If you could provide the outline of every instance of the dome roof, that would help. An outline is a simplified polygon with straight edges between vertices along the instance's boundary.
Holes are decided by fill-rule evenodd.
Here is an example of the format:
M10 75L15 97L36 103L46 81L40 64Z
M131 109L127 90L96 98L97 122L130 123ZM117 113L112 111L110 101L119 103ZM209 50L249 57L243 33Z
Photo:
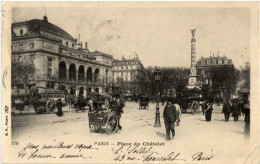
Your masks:
M44 20L37 19L33 19L29 21L28 21L30 25L35 26L41 27L40 28L41 30L55 34L66 38L72 40L77 40L75 39L68 33L59 27L51 23L49 23L46 16L44 16Z

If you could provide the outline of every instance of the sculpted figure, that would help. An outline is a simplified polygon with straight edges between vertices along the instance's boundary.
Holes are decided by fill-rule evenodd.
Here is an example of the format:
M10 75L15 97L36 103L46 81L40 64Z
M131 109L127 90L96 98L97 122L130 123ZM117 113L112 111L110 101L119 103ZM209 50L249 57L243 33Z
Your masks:
M190 30L194 39L195 36L196 28L194 29L190 29Z

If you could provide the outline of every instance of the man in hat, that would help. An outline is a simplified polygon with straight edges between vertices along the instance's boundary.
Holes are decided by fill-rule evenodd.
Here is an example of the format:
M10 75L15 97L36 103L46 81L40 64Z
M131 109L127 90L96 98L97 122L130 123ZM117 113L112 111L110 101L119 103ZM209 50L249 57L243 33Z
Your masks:
M213 106L212 108L213 102L207 101L206 102L205 117L206 121L211 121Z
M176 120L177 116L177 113L174 105L172 105L172 100L173 99L169 98L167 104L164 109L163 114L164 121L165 125L167 138L165 139L169 140L171 139L170 130L172 133L172 137L176 136L175 135L174 124Z
M121 124L120 126L120 120L122 112L123 114L123 109L124 105L123 101L120 97L120 94L116 94L114 95L116 100L115 101L115 110L116 114L118 117L118 126L120 131L122 128Z
M223 105L222 113L224 113L225 120L226 122L229 121L230 114L231 110L231 106L228 100L225 99Z

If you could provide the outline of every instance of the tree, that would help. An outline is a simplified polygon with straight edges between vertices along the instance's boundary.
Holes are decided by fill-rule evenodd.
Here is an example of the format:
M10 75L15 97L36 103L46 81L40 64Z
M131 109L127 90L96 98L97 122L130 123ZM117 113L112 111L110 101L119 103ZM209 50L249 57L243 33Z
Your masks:
M246 63L246 67L243 69L241 74L243 74L241 76L243 77L241 77L244 81L242 88L245 88L250 90L250 64L248 63Z
M20 61L12 60L11 67L11 82L13 87L16 86L21 85L24 87L25 91L25 99L27 99L27 88L29 83L33 81L36 73L36 69L34 63L29 58L25 57L24 57L22 61Z

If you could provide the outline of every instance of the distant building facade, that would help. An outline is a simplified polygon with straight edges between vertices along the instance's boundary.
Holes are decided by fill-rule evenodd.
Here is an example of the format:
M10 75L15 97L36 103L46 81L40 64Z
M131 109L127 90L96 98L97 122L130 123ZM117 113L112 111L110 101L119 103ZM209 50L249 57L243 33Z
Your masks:
M84 93L96 91L102 91L103 87L107 85L108 81L112 79L112 60L113 56L103 53L97 51L93 52L89 52L86 41L84 49L82 46L82 42L74 38L68 33L59 27L49 22L47 17L44 16L43 20L35 19L23 22L13 23L11 27L12 31L12 44L11 49L12 55L12 59L21 62L25 60L30 60L35 66L37 71L34 80L30 83L34 83L40 90L48 88L57 89L61 88L61 86L70 90L75 90L76 94L81 90ZM54 85L46 85L51 82Z
M138 76L142 70L143 72L144 70L144 68L137 54L134 58L131 58L127 59L123 56L121 60L115 59L113 60L112 65L113 66L112 68L113 80L112 80L114 84L120 86L126 90L138 92L140 89L138 83Z
M202 57L198 60L196 64L196 68L198 71L199 81L200 85L208 84L209 85L214 88L215 92L216 92L216 96L220 96L225 99L225 98L229 99L231 98L232 90L231 92L232 84L232 76L234 69L234 65L232 61L232 59L229 59L225 56L221 56L217 55L219 56Z

